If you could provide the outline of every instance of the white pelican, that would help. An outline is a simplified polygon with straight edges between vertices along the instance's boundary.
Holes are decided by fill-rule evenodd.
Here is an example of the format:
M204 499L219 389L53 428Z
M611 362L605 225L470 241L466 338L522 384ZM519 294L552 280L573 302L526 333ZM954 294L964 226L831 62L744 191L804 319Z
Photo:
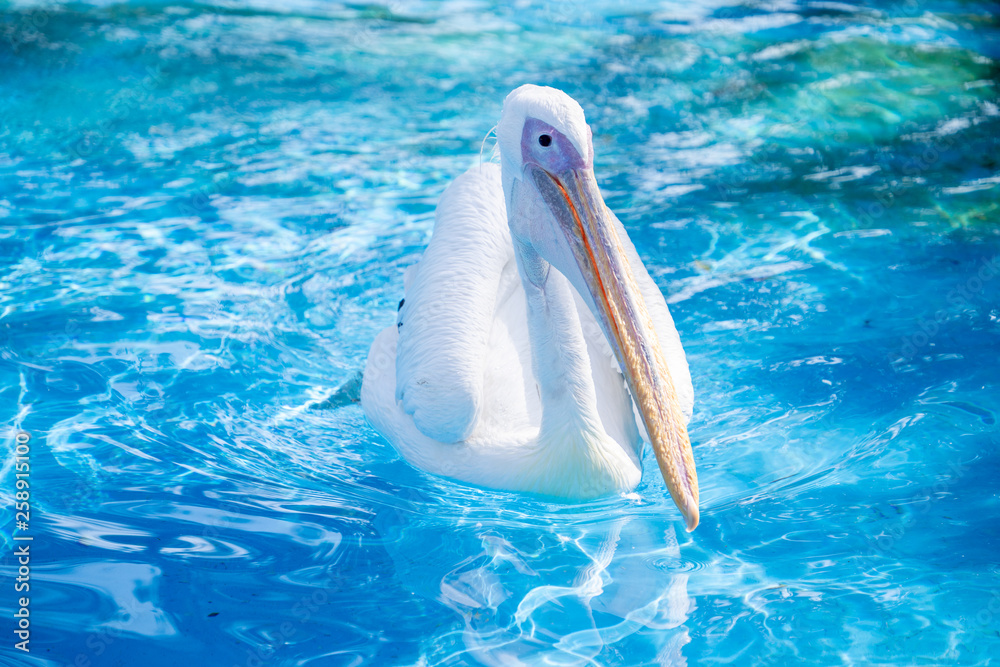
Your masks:
M569 500L582 500L634 489L641 477L642 430L648 435L667 486L691 531L699 522L697 477L686 425L693 408L693 390L685 355L664 298L644 267L622 224L604 203L594 176L592 134L579 103L554 88L525 85L507 95L497 129L501 165L484 164L461 175L445 190L437 209L433 236L419 263L408 272L396 324L382 331L373 342L364 373L361 402L367 418L409 463L432 473L491 488L534 493Z

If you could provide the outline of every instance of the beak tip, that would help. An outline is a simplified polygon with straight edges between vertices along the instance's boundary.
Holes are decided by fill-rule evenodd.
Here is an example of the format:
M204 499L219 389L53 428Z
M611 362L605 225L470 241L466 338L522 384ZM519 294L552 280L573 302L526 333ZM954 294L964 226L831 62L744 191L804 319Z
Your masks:
M689 533L694 531L699 524L700 518L700 514L698 508L694 506L693 510L683 512L686 524L686 531Z

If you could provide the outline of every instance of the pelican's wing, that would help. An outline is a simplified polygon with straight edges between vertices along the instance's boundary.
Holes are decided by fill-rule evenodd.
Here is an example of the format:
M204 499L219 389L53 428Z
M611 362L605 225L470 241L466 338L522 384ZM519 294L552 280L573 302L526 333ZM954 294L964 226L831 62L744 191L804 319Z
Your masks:
M463 440L472 433L482 411L484 372L499 288L504 269L513 259L513 249L509 234L499 166L489 163L472 169L456 179L445 191L438 206L433 236L405 292L405 301L401 310L396 362L396 398L423 434L438 442L449 443Z

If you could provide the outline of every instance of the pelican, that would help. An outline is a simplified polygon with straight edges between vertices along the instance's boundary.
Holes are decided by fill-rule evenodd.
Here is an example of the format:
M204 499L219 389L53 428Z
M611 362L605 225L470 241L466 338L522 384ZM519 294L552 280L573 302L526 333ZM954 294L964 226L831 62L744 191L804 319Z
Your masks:
M420 261L407 272L396 324L383 330L372 343L363 377L361 404L369 421L409 463L428 472L488 488L530 493L573 502L633 490L640 481L643 437L649 440L670 493L691 532L699 522L697 475L686 425L693 410L693 390L685 354L665 300L644 266L619 219L606 207L594 175L592 133L581 106L562 90L526 84L507 95L496 131L501 164L485 163L462 174L445 190L437 208L433 235Z

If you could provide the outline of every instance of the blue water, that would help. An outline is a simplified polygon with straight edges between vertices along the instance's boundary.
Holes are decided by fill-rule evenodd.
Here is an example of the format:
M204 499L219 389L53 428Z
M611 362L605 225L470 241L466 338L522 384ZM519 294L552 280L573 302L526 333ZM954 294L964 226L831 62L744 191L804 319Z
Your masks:
M0 411L5 451L0 486L5 505L0 593L0 663L7 665L454 665L477 664L704 665L995 664L1000 657L1000 226L1000 23L989 2L671 2L651 4L432 2L355 5L257 0L253 2L0 3ZM563 506L467 487L414 470L367 424L354 397L370 341L394 320L404 269L417 260L431 233L435 202L449 180L487 156L504 94L524 82L554 84L580 100L593 127L598 181L669 301L687 351L697 394L691 433L701 484L702 524L687 535L648 451L643 482L633 495ZM30 655L15 648L15 535L30 535ZM14 532L16 433L30 436L31 527Z

